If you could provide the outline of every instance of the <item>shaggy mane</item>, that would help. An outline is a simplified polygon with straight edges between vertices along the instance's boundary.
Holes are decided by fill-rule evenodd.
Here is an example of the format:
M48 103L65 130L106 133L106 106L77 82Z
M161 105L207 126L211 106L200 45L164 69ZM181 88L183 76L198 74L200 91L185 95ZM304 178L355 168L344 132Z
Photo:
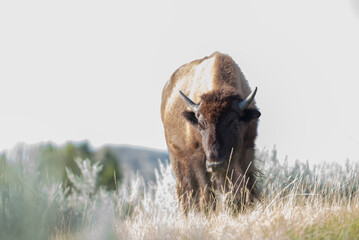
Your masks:
M220 89L221 90L217 90L206 93L201 96L201 112L208 122L213 123L217 123L220 117L221 116L226 112L230 110L231 106L231 105L234 100L241 101L242 99L238 93L230 90Z

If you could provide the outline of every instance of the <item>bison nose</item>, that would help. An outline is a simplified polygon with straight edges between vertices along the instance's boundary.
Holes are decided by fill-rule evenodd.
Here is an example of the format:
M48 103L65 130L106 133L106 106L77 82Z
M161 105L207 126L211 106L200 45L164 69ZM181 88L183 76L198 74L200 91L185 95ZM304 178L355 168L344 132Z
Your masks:
M222 160L218 160L220 161L208 161L207 164L207 171L210 172L223 172L225 170L224 161Z

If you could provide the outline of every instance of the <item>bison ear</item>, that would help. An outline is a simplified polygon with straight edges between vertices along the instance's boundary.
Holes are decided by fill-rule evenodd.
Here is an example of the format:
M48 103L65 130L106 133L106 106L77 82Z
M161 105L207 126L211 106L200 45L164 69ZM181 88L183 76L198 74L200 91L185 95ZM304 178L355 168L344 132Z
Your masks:
M197 127L198 125L198 119L196 117L194 112L190 111L184 111L182 114L182 116L186 119L193 125Z
M258 119L261 115L261 114L258 110L254 109L247 109L243 111L243 117L242 115L241 120L246 121L244 122L248 122L253 119Z

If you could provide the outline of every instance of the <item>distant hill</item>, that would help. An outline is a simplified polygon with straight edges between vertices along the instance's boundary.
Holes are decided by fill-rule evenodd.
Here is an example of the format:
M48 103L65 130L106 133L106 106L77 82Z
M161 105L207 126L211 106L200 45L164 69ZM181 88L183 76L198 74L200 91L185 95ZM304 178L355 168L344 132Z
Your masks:
M156 150L148 148L140 147L136 146L120 145L114 145L110 144L104 146L96 151L100 151L104 148L110 148L117 157L121 165L124 174L124 178L125 182L138 174L143 177L146 183L155 182L155 169L159 167L159 162L165 163L169 161L169 156L167 151Z
M39 149L50 144L58 148L63 148L66 144L71 143L77 146L87 143L91 149L95 154L100 154L105 148L109 148L116 156L120 164L124 178L125 184L130 179L136 176L137 173L144 178L145 182L148 183L152 181L155 182L155 169L159 167L159 162L165 163L169 163L169 156L167 151L156 150L154 149L136 146L108 144L98 148L93 148L88 141L70 141L60 145L50 142L43 142L35 144L30 144L20 143L10 150L0 152L0 158L3 154L11 162L17 162L21 159L36 159Z

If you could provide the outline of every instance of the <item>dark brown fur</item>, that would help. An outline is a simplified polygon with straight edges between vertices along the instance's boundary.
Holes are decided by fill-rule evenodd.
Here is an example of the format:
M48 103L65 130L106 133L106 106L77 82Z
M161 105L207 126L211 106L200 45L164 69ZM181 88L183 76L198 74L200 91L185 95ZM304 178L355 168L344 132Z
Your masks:
M259 190L256 184L256 180L259 173L254 164L254 151L259 113L253 102L244 112L239 110L238 105L250 92L248 84L239 68L229 56L216 52L208 58L197 60L183 66L176 71L163 89L162 97L161 114L171 162L177 180L177 193L182 206L186 210L190 207L196 207L202 209L207 209L215 206L215 192L225 193L230 192L238 208L243 206L243 203L250 202L259 197ZM180 94L174 90L179 83L186 95L191 90L191 86L185 85L194 74L196 68L204 61L211 57L215 57L215 62L213 66L213 90L206 92L196 91L192 100L199 102L199 109L196 113L189 111L185 102L174 94ZM207 171L206 163L221 160L225 160L225 168L229 171L217 171L212 173ZM201 78L194 79L198 85ZM172 102L167 107L170 97Z
M228 112L231 107L233 101L240 101L241 99L239 95L235 92L229 91L223 90L225 89L221 89L219 90L206 93L201 96L201 104L202 110L201 112L208 122L213 123L217 123L219 120L220 116L224 115L225 112Z

